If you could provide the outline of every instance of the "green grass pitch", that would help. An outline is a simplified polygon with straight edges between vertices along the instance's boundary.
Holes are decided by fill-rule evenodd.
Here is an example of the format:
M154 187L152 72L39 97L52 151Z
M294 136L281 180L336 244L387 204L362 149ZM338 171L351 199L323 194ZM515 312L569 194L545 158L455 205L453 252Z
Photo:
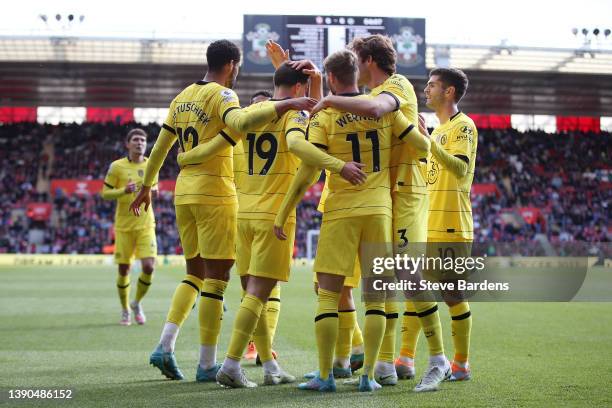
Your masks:
M204 406L225 407L351 407L453 406L460 407L585 406L600 407L612 405L612 358L610 352L612 327L610 303L472 303L473 326L471 363L474 379L465 383L443 383L439 392L416 394L411 391L416 381L406 381L370 395L356 392L354 388L338 383L338 392L330 395L299 391L292 385L241 390L223 389L216 385L194 383L199 346L197 314L193 312L181 331L177 344L177 359L187 379L179 382L165 380L157 370L148 365L148 357L158 340L173 290L184 274L181 268L159 267L144 305L148 320L145 326L119 327L119 306L115 288L114 268L4 267L0 269L0 405L29 406L198 407ZM297 376L316 368L316 351L313 323L315 303L309 268L293 268L291 281L282 288L282 309L275 344L283 368ZM8 389L73 389L73 399L68 401L8 401ZM220 342L219 359L223 357L240 297L238 278L234 275L225 298L229 311L225 314ZM447 307L440 306L447 355L453 356ZM417 377L422 374L426 364L426 343L421 335L417 358ZM260 383L263 378L261 368L245 364L248 377ZM132 297L137 277L132 275Z

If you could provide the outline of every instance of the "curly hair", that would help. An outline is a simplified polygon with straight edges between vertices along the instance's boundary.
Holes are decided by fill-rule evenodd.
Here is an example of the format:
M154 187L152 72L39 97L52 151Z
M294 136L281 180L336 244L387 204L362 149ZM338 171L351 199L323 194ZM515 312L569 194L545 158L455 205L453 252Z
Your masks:
M235 44L228 40L219 40L211 43L208 47L206 53L208 69L213 72L218 71L224 66L232 61L237 64L241 61L240 49Z

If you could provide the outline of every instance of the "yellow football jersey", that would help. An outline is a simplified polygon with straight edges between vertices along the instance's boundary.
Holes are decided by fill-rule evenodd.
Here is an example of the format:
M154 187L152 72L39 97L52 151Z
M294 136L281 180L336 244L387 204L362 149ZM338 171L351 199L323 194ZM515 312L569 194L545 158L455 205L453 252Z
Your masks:
M427 194L427 186L424 175L424 165L420 161L417 153L409 144L396 140L392 144L390 171L391 181L394 191L411 193L423 195ZM376 96L382 93L388 94L396 99L400 109L409 121L416 126L418 126L418 104L417 97L412 84L403 75L395 74L388 78L380 85L371 91L371 96Z
M467 175L458 179L454 174L447 170L430 154L428 160L428 189L430 196L430 202L428 232L428 239L433 239L440 242L467 241L473 240L473 222L470 197L470 191L474 175L478 136L477 130L472 120L462 112L458 112L447 122L438 126L433 132L431 136L448 154L455 156L465 156L469 159Z
M307 112L290 110L278 119L258 128L248 132L241 138L235 131L228 129L233 139L241 139L237 146L243 145L234 152L235 161L234 166L235 179L238 195L238 219L274 220L296 172L300 162L299 158L288 150L286 136L293 132L298 132L299 136L305 138L308 121L308 116ZM295 222L295 211L288 217L288 222ZM259 103L244 109L247 111L251 109L258 109Z
M167 118L162 127L177 137L182 150L186 152L200 144L206 143L224 129L227 114L235 109L241 109L235 92L215 82L198 81L184 89L171 103ZM179 173L176 184L175 195L175 204L207 204L212 205L236 203L237 199L233 177L232 147L236 142L225 132L221 132L230 143L227 148L220 152L212 159L203 163L185 166ZM259 108L269 108L269 101L258 104Z
M114 227L116 231L129 231L148 228L155 226L155 219L152 207L140 217L134 215L129 209L131 203L137 195L139 189L142 185L145 170L147 163L147 159L140 163L134 163L127 157L112 162L110 166L104 181L105 186L111 189L123 189L130 183L135 183L138 187L136 191L130 194L124 194L117 198ZM153 189L157 184L157 177L154 178Z
M366 165L363 170L367 173L367 181L362 185L354 186L337 174L329 174L328 181L329 192L325 200L324 219L332 219L377 214L392 216L390 176L389 172L391 148L393 136L404 138L415 127L398 111L392 112L378 119L365 117L331 108L326 108L311 118L308 130L308 140L316 146L325 149L327 153L342 160L360 162ZM343 95L365 98L371 98L369 96L354 94Z
M417 153L408 143L404 143L398 140L394 140L392 144L390 168L391 184L396 192L408 192L423 195L427 195L427 185L425 179L426 165L420 161ZM402 75L398 74L394 74L377 87L371 90L370 96L377 96L383 93L390 94L397 102L400 110L409 121L416 126L418 123L418 102L414 88L410 82ZM326 182L319 202L318 211L323 212L325 200L328 194L328 187Z

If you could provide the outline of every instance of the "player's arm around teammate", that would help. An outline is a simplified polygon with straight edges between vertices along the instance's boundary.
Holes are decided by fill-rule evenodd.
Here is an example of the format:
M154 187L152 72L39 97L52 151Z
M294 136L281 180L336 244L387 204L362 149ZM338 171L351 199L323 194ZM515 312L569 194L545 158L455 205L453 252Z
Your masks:
M256 385L247 379L240 367L240 360L249 339L253 338L264 369L264 384L271 385L292 382L296 379L282 370L272 355L266 304L274 285L289 280L295 218L290 221L289 241L278 241L272 232L273 218L300 162L289 145L300 145L300 140L305 146L298 152L318 165L329 166L339 171L352 165L327 155L305 140L309 117L305 111L289 111L278 120L258 128L248 130L246 140L229 128L229 138L240 142L241 153L234 164L235 179L238 193L238 231L236 245L236 264L245 292L234 322L234 328L225 360L217 375L217 381L223 385L235 388L252 387ZM308 87L309 77L300 69L294 69L288 64L282 64L274 74L274 101L304 95ZM248 109L258 109L260 105L255 105ZM183 156L189 157L191 151Z
M182 379L183 375L178 368L174 355L174 345L180 328L190 312L198 294L201 293L199 312L200 330L200 361L196 374L197 381L214 381L219 366L216 362L216 350L221 324L223 297L229 278L229 271L234 262L235 254L236 220L237 201L235 187L232 181L231 147L226 147L226 151L209 162L182 168L177 179L175 191L175 205L178 229L187 265L185 278L176 289L159 343L149 360L166 376L173 379ZM135 214L142 214L141 204L147 212L150 201L150 186L173 144L178 140L182 150L188 152L199 145L206 144L226 126L241 131L271 122L290 109L310 109L316 101L306 98L262 103L259 109L247 111L240 108L238 98L232 88L238 74L241 56L238 47L230 41L220 40L210 44L207 50L208 71L203 79L188 86L171 102L168 114L154 147L145 172L143 187L131 206Z

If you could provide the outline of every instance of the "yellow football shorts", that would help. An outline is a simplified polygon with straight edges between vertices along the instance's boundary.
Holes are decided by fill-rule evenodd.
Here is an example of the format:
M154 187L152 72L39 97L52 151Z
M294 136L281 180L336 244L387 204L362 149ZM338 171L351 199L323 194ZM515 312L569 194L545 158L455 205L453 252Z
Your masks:
M262 220L240 219L238 223L236 261L237 270L240 276L248 275L274 279L287 282L290 274L290 267L293 251L295 232L295 223L285 223L284 231L288 238L284 241L277 239L273 231L274 220Z
M205 259L235 259L235 252L237 204L221 205L187 204L175 205L176 221L185 258L192 259L198 255Z
M343 286L353 288L358 288L360 283L361 277L361 267L358 254L356 256L354 269L353 276L345 277L345 280ZM313 281L318 284L317 273L316 275L316 271L313 275Z
M438 242L433 239L427 243L426 255L427 263L424 269L423 277L428 280L435 282L454 281L460 279L468 279L474 272L474 264L466 261L471 255L472 249L472 241Z
M356 257L352 254L359 254L361 269L367 273L362 273L362 277L372 277L371 272L375 257L392 257L392 218L385 215L369 215L363 216L342 218L330 220L324 220L321 227L314 267L314 272L326 273L351 277L355 276Z
M134 258L139 259L154 257L157 255L157 246L155 228L150 228L128 231L115 231L115 245L114 258L116 264L130 264Z
M393 241L396 249L396 253L402 254L408 252L412 252L412 248L413 244L423 244L427 242L428 219L429 199L428 195L418 195L410 193L401 193L395 192L392 194L393 206ZM419 245L420 246L423 251L424 245ZM422 253L414 255L422 255Z

